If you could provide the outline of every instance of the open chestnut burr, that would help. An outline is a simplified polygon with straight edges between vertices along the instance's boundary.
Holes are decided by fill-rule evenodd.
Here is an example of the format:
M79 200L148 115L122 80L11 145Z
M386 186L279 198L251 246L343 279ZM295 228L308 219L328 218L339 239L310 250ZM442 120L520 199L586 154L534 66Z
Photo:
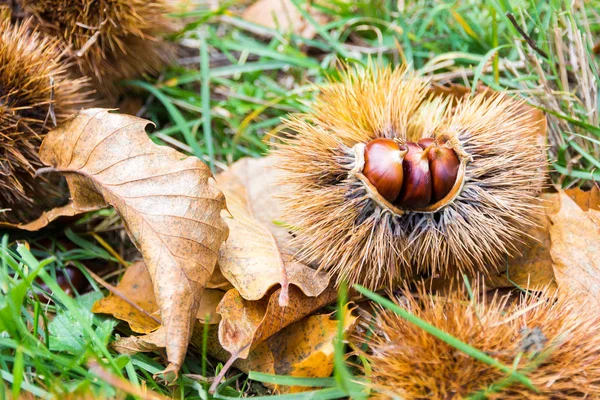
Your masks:
M285 211L280 218L293 228L298 259L330 272L337 282L357 283L372 289L388 288L401 281L419 275L450 277L459 271L469 273L494 271L506 262L506 257L517 252L517 243L527 240L526 230L536 224L536 218L542 210L539 194L544 184L547 164L543 144L539 139L546 127L544 114L503 93L483 92L469 98L435 90L427 80L413 76L404 69L370 66L341 71L341 81L324 87L309 113L290 116L285 124L296 134L283 137L276 150L283 181L294 189L285 193Z

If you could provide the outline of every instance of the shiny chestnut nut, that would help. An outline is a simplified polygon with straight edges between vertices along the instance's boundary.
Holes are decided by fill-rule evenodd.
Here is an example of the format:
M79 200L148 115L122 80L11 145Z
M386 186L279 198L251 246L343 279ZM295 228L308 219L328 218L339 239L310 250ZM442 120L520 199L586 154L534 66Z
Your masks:
M436 141L434 138L423 138L418 141L419 146L424 149L431 147L428 155L429 165L431 173L432 185L432 204L446 197L453 187L457 179L460 161L456 153L450 148L439 146L440 145L446 143L446 139L442 138Z
M445 147L435 147L430 150L428 156L432 180L432 187L433 191L432 196L432 201L436 202L446 197L453 187L457 179L460 161L456 153L452 149Z
M434 138L423 138L418 141L418 145L422 148L425 149L433 144L434 144L435 140Z
M402 206L410 208L418 208L427 206L430 202L432 195L432 183L429 165L428 154L431 149L434 145L433 143L424 150L418 143L408 142L406 145L408 151L404 158L403 166L404 182L402 189L396 203Z
M391 139L379 138L371 141L365 146L365 164L362 173L377 190L380 195L390 202L395 201L401 190L403 183L403 160L408 150Z

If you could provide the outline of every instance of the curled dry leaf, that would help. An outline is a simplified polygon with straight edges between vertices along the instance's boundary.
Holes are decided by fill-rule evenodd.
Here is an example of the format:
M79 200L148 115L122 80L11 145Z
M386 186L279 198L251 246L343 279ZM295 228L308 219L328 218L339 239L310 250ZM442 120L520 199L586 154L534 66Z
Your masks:
M290 284L295 285L307 296L316 297L328 287L329 279L326 273L320 272L293 260L291 249L286 248L286 233L273 225L273 216L267 216L263 210L262 220L254 216L255 210L277 209L278 205L274 201L271 186L274 182L275 176L269 167L272 163L272 157L267 160L253 160L245 159L238 162L229 171L217 175L217 183L227 200L227 211L222 214L228 225L230 234L226 243L220 249L218 263L220 269L225 278L232 283L242 297L247 300L260 300L276 285L282 285L281 298L287 298ZM257 192L258 187L262 188L262 192ZM263 220L270 217L270 221Z
M160 320L159 309L155 299L152 281L143 261L137 261L128 267L116 288L108 297L101 299L94 304L91 312L109 314L128 323L132 331L146 334L154 331L160 327ZM202 297L196 318L202 323L216 324L221 320L215 309L226 292L206 288Z
M80 112L48 134L40 149L40 159L53 170L66 176L74 207L83 211L112 206L123 219L128 235L142 254L152 280L162 322L161 328L146 337L149 342L166 346L169 364L165 372L177 373L183 361L204 288L214 269L220 245L227 238L227 227L219 215L225 204L223 195L207 183L212 174L209 169L195 157L188 157L169 148L153 144L144 132L148 121L136 117L111 113L105 109L88 109Z
M278 299L280 294L281 288L275 291L269 296L257 301L249 301L244 299L236 289L228 291L217 308L217 312L221 315L222 319L219 325L219 341L224 348L233 355L243 359L247 358L250 352L268 338L292 323L310 314L316 310L336 300L337 293L334 288L329 288L316 297L308 297L298 288L291 286L289 293L289 304L285 307L280 306Z
M53 221L61 217L71 217L89 211L94 211L98 209L94 204L88 210L84 209L85 205L76 205L72 202L63 206L52 209L41 214L40 217L35 220L28 223L17 224L5 222L0 222L0 228L11 228L29 231L37 231L45 227Z
M316 298L308 298L298 289L293 287L291 291L291 307L282 308L278 306L278 292L273 293L269 301L265 299L253 302L244 300L233 288L222 301L223 307L228 307L226 314L232 319L228 325L230 335L240 332L240 340L252 340L256 341L246 359L238 359L233 365L245 372L253 371L302 377L329 377L333 370L333 341L337 332L337 322L330 319L330 315L314 315L305 317L315 309L335 300L336 292L329 289ZM134 263L126 272L117 288L122 293L137 299L136 303L149 314L156 308L149 276L142 267L143 263ZM134 336L121 339L113 343L113 347L120 353L125 354L152 351L165 346L164 336L156 337L151 334L143 336ZM137 321L145 314L132 307L119 296L111 296L96 303L94 307L95 312L107 312L118 318L123 314L128 322ZM208 350L210 355L224 362L230 360L231 354L220 345L218 325L211 324L216 320L211 318L209 327ZM200 320L201 312L199 312L191 342L201 349L204 325ZM216 290L206 290L201 309L215 314L216 301L204 301L210 292L220 292ZM353 329L356 321L350 310L345 308L345 333ZM282 388L286 390L299 391L303 388ZM241 309L235 310L236 303ZM234 321L237 327L232 328ZM238 346L245 346L240 342ZM105 301L112 298L111 302Z
M600 213L598 209L597 194L587 195L572 192L568 194L564 192L559 193L560 209L556 213L549 216L552 223L550 233L552 245L551 254L554 264L554 270L559 291L564 296L575 297L581 301L590 301L594 307L600 307ZM570 196L580 200L587 211L583 210Z
M308 316L288 326L272 336L252 350L246 359L239 359L232 365L246 373L252 371L280 375L317 378L331 376L333 371L334 341L336 337L338 321L332 320L329 314ZM216 331L209 331L208 350L210 355L224 362L228 360L231 355L219 345ZM349 308L344 307L344 332L346 336L354 329L357 319ZM297 392L314 389L305 387L279 387L280 392ZM202 335L198 332L194 336L193 342L200 348Z

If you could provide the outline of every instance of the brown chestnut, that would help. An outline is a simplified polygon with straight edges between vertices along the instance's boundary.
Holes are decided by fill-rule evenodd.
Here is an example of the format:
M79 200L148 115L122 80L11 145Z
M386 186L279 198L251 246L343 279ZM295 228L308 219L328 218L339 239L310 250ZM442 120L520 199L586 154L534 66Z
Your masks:
M457 155L452 149L444 147L436 147L431 149L428 155L430 166L432 181L433 196L432 201L436 202L444 198L452 189L456 181L460 164L460 161Z
M423 138L418 141L418 144L421 148L425 149L430 146L434 143L434 138Z
M421 148L419 144L411 142L406 143L408 151L404 158L403 166L404 180L404 184L400 193L397 203L402 206L412 208L426 207L430 202L432 191L431 175L429 167L428 154L431 149L434 145L433 143L425 149Z
M379 194L387 200L391 202L395 201L401 190L403 183L403 160L407 150L391 139L379 138L371 141L366 145L365 152L365 164L362 173L377 190Z

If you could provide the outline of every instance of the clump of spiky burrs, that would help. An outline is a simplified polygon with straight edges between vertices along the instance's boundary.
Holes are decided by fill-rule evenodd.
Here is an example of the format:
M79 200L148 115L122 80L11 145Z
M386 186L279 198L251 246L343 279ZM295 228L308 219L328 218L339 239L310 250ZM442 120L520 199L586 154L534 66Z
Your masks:
M63 200L66 194L59 187L53 177L46 175L35 179L35 171L43 165L38 157L39 146L46 132L83 106L87 102L86 79L69 79L68 74L68 66L60 61L61 53L58 41L45 37L31 28L31 20L12 25L8 19L0 23L0 209L5 210L0 213L0 221L23 222L36 217L45 209L55 206Z
M544 290L537 296L533 294L505 296L494 295L491 299L476 293L471 297L464 288L446 296L430 295L422 287L415 295L406 290L397 300L398 305L414 316L444 332L449 336L482 352L511 370L515 368L538 392L511 378L497 367L473 358L388 309L380 308L372 324L374 332L367 338L358 339L370 347L365 355L369 362L369 385L375 398L437 399L464 398L477 394L484 398L519 399L547 399L596 398L600 397L600 336L597 332L600 316L590 305Z
M105 95L119 93L116 84L121 80L134 78L147 73L157 73L172 56L172 50L168 44L161 39L164 34L173 31L173 25L167 14L171 11L170 1L163 0L18 0L25 13L33 15L44 32L60 39L63 48L78 67L81 75L92 77L99 92Z
M415 273L447 276L457 269L464 271L494 270L515 248L525 228L534 224L535 215L541 210L537 196L544 184L546 160L535 120L523 110L524 104L500 94L483 93L470 98L452 99L438 96L427 81L410 75L405 70L382 67L370 67L366 69L350 69L342 73L342 81L323 87L310 113L291 116L286 124L294 134L283 138L276 151L279 155L279 166L285 171L284 179L295 188L285 195L286 211L282 219L295 229L300 258L330 271L340 282L359 283L372 288L389 287L399 280ZM453 151L460 159L459 175L450 194L441 201L413 208L384 199L363 175L365 145L379 137L396 141L400 147L429 138Z

